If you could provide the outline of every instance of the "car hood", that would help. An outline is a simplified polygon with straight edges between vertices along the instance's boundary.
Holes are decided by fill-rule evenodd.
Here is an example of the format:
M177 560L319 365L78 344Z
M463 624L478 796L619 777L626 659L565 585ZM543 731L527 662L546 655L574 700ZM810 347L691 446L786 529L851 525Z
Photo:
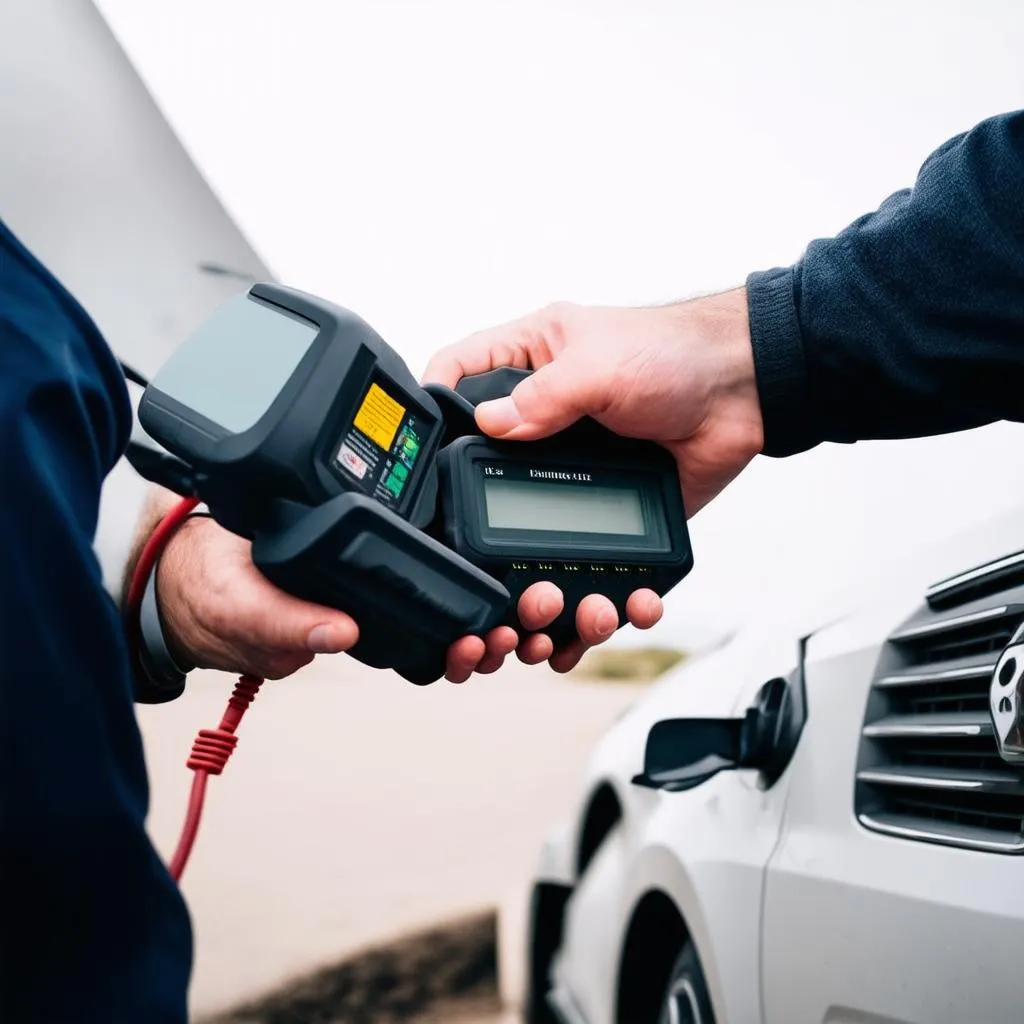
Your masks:
M917 605L923 601L926 589L936 583L976 567L1024 550L1024 503L971 529L952 533L946 540L925 546L894 562L876 566L857 579L824 595L811 612L799 613L788 620L795 636L807 636L864 608L883 595L887 598L904 593Z

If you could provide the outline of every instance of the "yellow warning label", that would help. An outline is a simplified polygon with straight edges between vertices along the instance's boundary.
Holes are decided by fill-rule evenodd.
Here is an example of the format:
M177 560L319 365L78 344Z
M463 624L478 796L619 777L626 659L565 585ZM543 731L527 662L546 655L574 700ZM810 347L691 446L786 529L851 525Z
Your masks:
M372 384L354 420L354 426L384 450L388 451L405 412L405 408L392 398L376 384Z

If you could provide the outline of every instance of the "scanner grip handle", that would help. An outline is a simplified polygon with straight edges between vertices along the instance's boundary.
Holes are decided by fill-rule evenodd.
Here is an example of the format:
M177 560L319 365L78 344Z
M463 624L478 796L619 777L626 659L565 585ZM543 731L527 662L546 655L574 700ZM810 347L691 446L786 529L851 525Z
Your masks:
M455 388L455 393L465 399L474 407L481 403L509 396L516 386L532 374L532 370L509 367L500 367L490 371L461 378Z
M500 622L508 605L509 593L500 583L367 497L348 492L314 508L299 509L254 538L252 556L257 569L287 593L350 613L360 626L360 638L348 654L372 668L390 668L409 681L423 686L443 676L447 646L466 634L481 635Z

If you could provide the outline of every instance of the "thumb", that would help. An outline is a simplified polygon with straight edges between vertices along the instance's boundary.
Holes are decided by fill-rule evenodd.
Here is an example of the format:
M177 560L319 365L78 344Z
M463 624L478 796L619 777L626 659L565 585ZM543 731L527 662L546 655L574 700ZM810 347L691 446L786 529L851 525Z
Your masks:
M549 436L567 427L586 414L584 399L585 389L581 376L574 373L572 359L562 357L542 366L516 386L509 397L479 404L476 411L477 423L484 432L493 437L511 440L530 440Z
M250 607L248 616L239 616L235 625L244 629L245 639L249 644L281 652L305 650L321 654L338 653L347 650L356 643L359 633L357 625L350 616L338 610L305 601L281 591L260 576L256 588L260 593Z

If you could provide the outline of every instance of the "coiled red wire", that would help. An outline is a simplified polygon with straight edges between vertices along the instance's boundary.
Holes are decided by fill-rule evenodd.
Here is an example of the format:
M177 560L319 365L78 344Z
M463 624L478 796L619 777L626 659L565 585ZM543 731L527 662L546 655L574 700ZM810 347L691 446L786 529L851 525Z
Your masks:
M201 729L194 742L186 766L195 772L184 824L168 870L174 879L180 881L197 836L204 804L207 782L210 776L221 774L237 744L236 731L244 714L261 687L263 680L250 674L239 678L217 729ZM198 499L188 498L180 501L167 513L150 536L140 555L131 579L126 604L133 659L138 659L141 601L150 576L164 548L198 503Z

